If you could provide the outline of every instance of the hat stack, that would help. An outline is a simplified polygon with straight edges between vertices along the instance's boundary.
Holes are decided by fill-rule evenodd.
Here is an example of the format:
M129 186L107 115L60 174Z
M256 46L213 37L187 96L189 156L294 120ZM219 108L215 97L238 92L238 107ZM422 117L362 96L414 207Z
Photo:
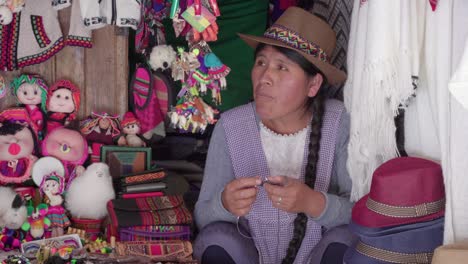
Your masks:
M444 184L441 166L433 161L412 157L400 157L388 161L380 166L374 173L369 194L360 199L353 208L350 228L360 238L345 254L344 263L349 264L416 263L431 263L434 250L443 243L443 235L445 204L445 197Z

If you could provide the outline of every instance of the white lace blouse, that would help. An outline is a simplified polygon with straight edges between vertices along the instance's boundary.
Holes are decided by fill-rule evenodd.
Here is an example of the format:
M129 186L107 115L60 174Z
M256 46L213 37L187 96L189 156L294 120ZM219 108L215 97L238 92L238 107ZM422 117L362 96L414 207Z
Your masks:
M298 179L300 176L303 163L304 153L304 146L308 132L309 132L310 125L292 134L278 134L268 128L260 121L260 134L262 145L267 161L271 176L287 176Z

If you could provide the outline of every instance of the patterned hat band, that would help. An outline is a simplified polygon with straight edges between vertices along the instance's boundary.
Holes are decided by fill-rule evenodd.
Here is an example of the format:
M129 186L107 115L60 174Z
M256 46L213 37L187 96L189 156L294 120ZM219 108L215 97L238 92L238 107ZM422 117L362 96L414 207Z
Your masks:
M360 241L356 246L356 251L368 257L376 259L382 261L392 263L413 263L411 264L422 263L428 264L432 262L433 252L419 253L414 253L412 254L395 252L391 251L370 246Z
M315 57L324 62L328 62L328 57L325 51L318 45L314 43L309 41L301 36L300 34L280 25L273 25L266 30L263 36L267 38L279 41L295 49L299 50Z
M437 201L428 203L424 203L413 206L394 206L381 203L374 200L369 197L366 202L367 208L374 212L385 216L397 218L407 218L420 217L436 213L444 209L445 207L445 199L441 199Z

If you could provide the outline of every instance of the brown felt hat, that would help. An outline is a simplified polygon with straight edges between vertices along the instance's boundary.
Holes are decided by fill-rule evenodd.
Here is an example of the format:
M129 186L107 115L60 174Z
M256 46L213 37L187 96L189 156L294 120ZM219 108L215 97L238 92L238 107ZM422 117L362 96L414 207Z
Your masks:
M260 43L288 48L297 51L318 68L325 76L329 83L334 84L338 84L343 83L346 79L346 73L335 67L330 63L331 57L335 47L336 41L336 35L332 28L325 22L316 16L303 9L296 7L290 7L281 15L273 25L264 32L263 36L256 36L241 34L238 35L250 46L254 48Z

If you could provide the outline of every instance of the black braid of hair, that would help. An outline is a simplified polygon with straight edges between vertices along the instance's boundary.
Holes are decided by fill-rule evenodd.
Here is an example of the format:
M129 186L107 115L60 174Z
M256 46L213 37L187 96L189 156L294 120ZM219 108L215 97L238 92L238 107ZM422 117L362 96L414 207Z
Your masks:
M309 187L314 188L316 178L316 174L319 155L319 151L321 135L321 131L324 111L324 102L321 93L319 93L313 98L312 107L313 117L311 123L311 132L310 136L308 160L305 173L305 182ZM306 230L308 218L304 213L299 213L294 221L294 228L293 237L289 244L286 255L281 264L286 264L293 263L304 238Z
M316 178L316 174L321 136L321 132L324 110L324 94L323 89L319 89L319 91L315 97L309 99L306 104L307 111L312 110L313 117L311 123L311 132L309 146L308 162L306 166L305 175L305 182L310 188L314 188ZM293 263L296 257L298 251L301 246L306 230L308 217L303 213L299 213L294 221L294 226L293 237L290 242L286 252L286 255L282 262L284 264ZM314 65L297 52L291 49L276 46L272 46L277 50L299 65L309 76L314 76L318 73L324 76ZM256 48L255 55L267 45L260 43ZM322 87L325 85L327 80L324 77Z

